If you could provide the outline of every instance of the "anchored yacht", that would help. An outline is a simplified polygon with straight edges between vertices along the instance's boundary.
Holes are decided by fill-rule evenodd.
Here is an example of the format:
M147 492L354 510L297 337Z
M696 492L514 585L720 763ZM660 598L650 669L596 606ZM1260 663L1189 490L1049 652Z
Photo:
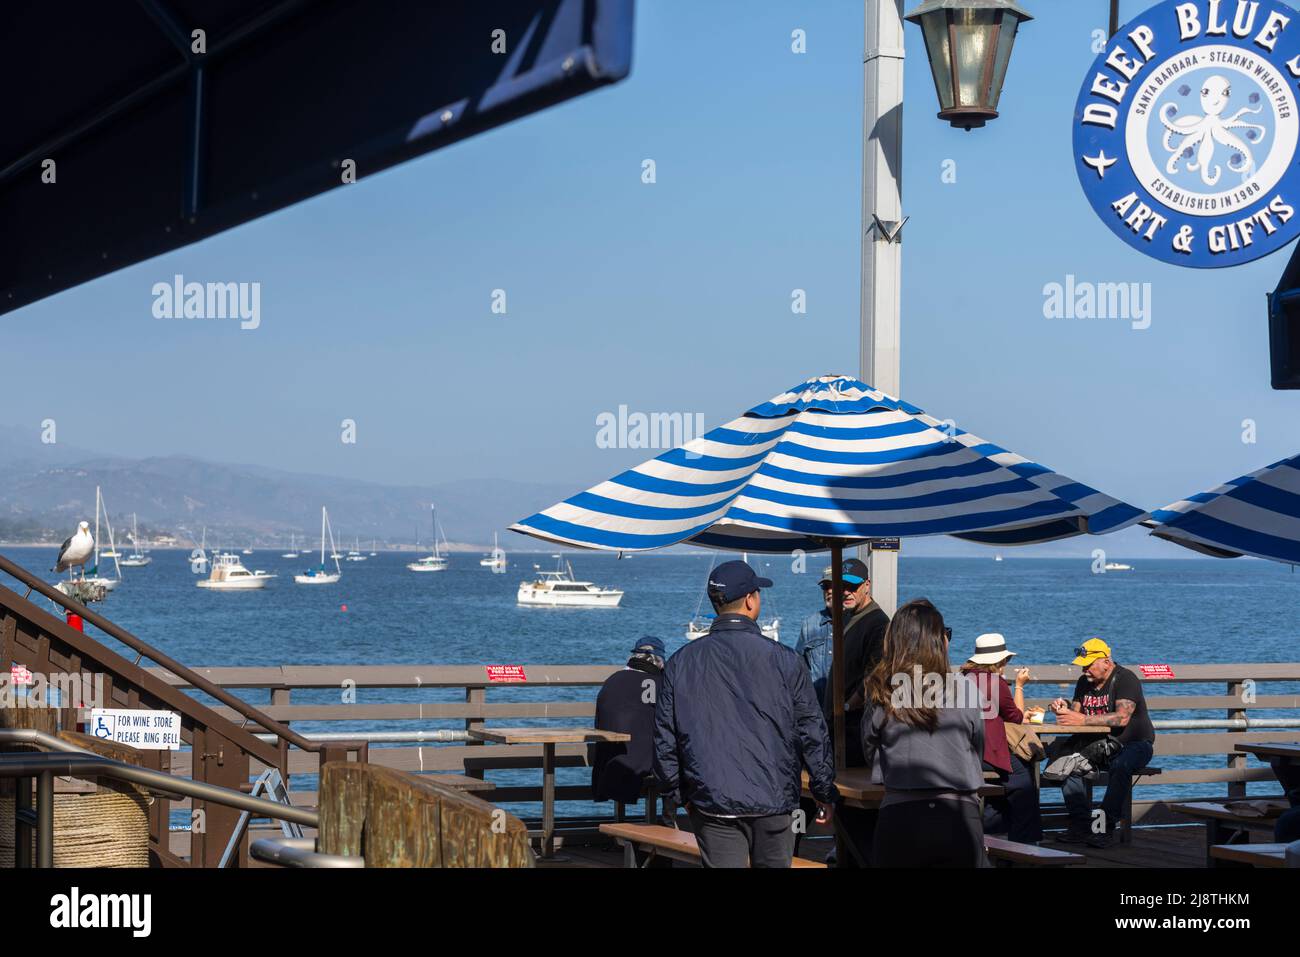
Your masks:
M555 571L541 571L539 566L534 566L538 571L538 578L532 581L521 582L517 596L518 603L522 605L536 605L556 607L617 607L624 593L620 590L601 588L590 582L576 580L570 563L563 560Z
M197 587L215 590L247 590L264 588L269 580L278 576L261 570L250 571L242 563L238 554L232 553L219 553L214 556L209 578L196 583Z

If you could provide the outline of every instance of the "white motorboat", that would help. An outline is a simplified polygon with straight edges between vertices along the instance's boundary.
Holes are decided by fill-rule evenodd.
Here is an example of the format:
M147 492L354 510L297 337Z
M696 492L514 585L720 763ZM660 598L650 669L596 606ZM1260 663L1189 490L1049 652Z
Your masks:
M1133 570L1133 566L1127 564L1115 562L1107 562L1104 567L1105 571L1126 571Z
M239 556L234 553L218 553L213 558L209 579L196 582L197 587L214 590L250 590L264 588L269 580L278 576L261 570L250 571L242 563Z
M491 554L480 560L480 566L488 568L494 571L504 572L508 564L505 553L499 548L498 539L498 535L494 531L494 546Z
M517 595L517 602L522 605L535 605L553 607L617 607L625 593L621 590L600 588L591 582L576 580L570 563L561 559L558 569L551 571L541 571L540 566L534 565L539 574L535 580L521 582Z
M293 576L296 584L332 584L338 582L341 578L341 569L338 564L338 557L332 537L332 530L329 526L326 508L322 506L322 523L320 556L320 564L302 574ZM336 570L333 574L326 570L325 560L325 544L327 532L328 533Z
M431 510L434 533L433 538L433 553L414 562L407 563L406 568L414 572L435 572L445 570L449 564L449 559L440 553L438 542L439 535L441 531L436 521L436 507L431 505ZM445 534L442 541L446 545Z
M127 567L143 567L151 564L151 557L141 551L139 544L137 515L133 512L133 529L132 536L133 550L131 554L119 561L119 565Z

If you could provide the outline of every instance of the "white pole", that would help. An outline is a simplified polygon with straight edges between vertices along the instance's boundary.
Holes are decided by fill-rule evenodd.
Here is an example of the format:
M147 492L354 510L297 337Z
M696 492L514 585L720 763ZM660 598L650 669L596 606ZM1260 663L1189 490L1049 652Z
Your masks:
M877 389L894 396L900 395L900 344L901 234L897 232L903 220L901 197L902 146L902 114L904 83L904 41L903 0L866 0L865 7L862 224L861 325L861 378ZM873 597L891 617L897 606L897 553L877 551L870 556Z

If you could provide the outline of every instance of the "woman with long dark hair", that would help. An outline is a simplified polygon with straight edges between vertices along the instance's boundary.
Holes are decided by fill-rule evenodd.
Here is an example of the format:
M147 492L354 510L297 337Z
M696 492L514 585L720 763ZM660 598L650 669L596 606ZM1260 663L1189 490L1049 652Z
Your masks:
M926 599L906 603L893 617L885 637L883 658L864 684L869 713L862 727L863 750L869 764L877 766L886 789L875 831L873 862L876 867L986 867L978 790L983 782L984 725L974 682L951 671L947 649L951 634L938 610Z

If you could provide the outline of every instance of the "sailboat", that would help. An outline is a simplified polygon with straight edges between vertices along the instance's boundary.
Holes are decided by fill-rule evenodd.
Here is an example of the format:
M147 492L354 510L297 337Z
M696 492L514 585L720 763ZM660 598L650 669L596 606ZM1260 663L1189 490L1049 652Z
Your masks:
M113 539L113 534L106 507L103 503L101 488L96 486L95 552L95 562L90 576L84 576L85 581L103 586L106 591L113 591L121 581L121 574L118 556ZM104 557L112 557L114 562L116 578L109 578L99 574L99 562L101 556L99 542L100 513L102 509L104 522L109 537L109 550L104 553Z
M299 555L294 542L294 534L291 532L291 542L289 552L282 553L281 558L297 558Z
M122 566L131 567L142 567L151 564L151 558L140 550L138 535L138 516L133 511L133 529L131 538L133 545L132 553L118 563Z
M375 549L376 543L376 539L372 539L372 547L368 557L377 557L377 552Z
M695 615L687 625L685 636L690 642L709 634L714 616L701 614L705 594L702 593L698 602ZM766 620L760 620L758 624L763 635L771 640L779 641L780 618L775 616ZM743 553L742 561L748 561L747 553ZM773 604L772 599L768 598L767 603Z
M360 552L359 547L359 536L354 539L354 548L348 551L345 560L351 562L359 562L366 561L367 557Z
M338 564L338 558L332 535L332 530L329 526L326 508L322 505L322 521L320 555L320 564L304 573L294 576L295 583L302 584L330 584L338 582L341 578L341 569ZM334 555L335 573L330 573L326 570L325 561L325 543L328 531L331 549Z
M438 540L440 529L436 521L436 506L431 505L433 529L433 553L407 565L407 569L416 572L433 572L445 570L448 566L449 562L447 558L440 554L438 546ZM442 541L446 545L445 534Z
M496 571L504 572L507 567L507 560L504 552L499 548L498 541L498 535L494 531L494 546L491 555L480 560L480 566L488 568Z

